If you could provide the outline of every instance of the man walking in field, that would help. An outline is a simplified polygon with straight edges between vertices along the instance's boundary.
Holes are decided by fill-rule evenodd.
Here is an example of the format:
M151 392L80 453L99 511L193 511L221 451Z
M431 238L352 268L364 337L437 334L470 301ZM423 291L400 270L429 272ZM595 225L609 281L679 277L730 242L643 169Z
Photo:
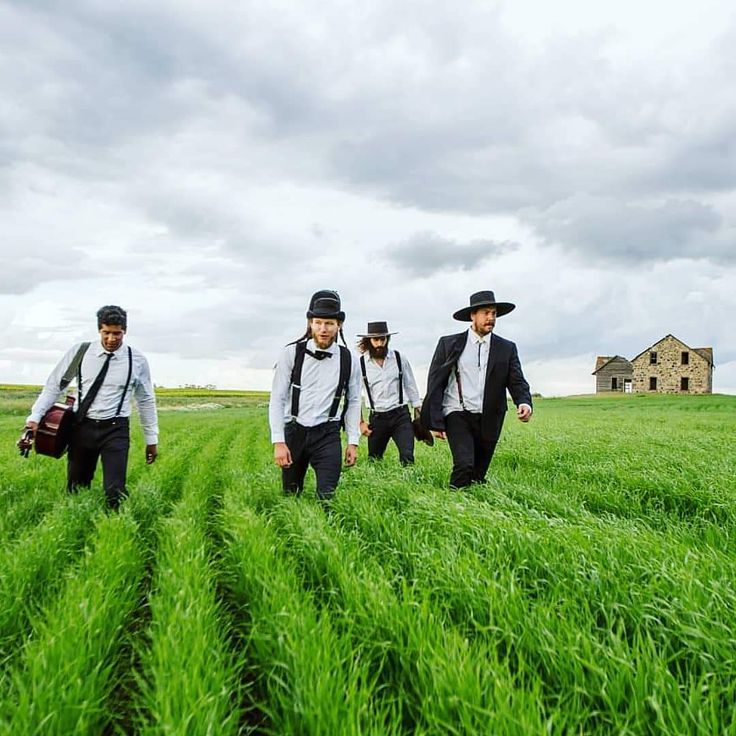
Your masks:
M532 414L532 401L528 383L524 377L515 344L493 333L497 318L509 313L515 308L514 304L496 301L493 291L481 291L471 295L468 305L453 314L454 319L471 323L469 330L440 338L430 366L427 392L421 411L422 425L436 432L438 437L448 440L453 459L450 487L459 488L483 482L501 432L507 408L506 390L511 394L520 421L528 422Z
M307 332L303 337L285 347L276 365L269 405L269 418L275 463L282 469L283 492L298 495L302 492L307 469L311 465L315 471L317 497L325 501L333 497L341 472L342 458L340 430L343 423L347 434L347 445L344 455L345 465L355 465L360 434L360 369L346 346L336 344L345 318L337 292L325 290L314 293L307 314Z
M131 412L131 395L135 396L146 443L146 464L152 464L157 457L158 425L155 396L147 360L139 350L122 344L127 328L127 313L120 306L108 305L97 311L99 343L78 343L71 347L53 370L27 418L26 427L35 433L42 418L57 400L62 377L76 360L77 398L74 408L75 417L68 448L67 490L71 492L91 486L99 457L102 461L104 490L108 506L115 510L127 495L126 480L130 442L129 419Z
M401 465L409 465L414 463L414 431L409 406L413 406L415 417L419 415L420 395L409 361L397 351L389 348L391 335L396 334L389 332L386 321L368 322L366 334L359 335L358 349L361 354L360 365L365 397L369 408L369 421L360 420L361 433L368 438L368 454L371 459L382 459L390 439L397 445Z

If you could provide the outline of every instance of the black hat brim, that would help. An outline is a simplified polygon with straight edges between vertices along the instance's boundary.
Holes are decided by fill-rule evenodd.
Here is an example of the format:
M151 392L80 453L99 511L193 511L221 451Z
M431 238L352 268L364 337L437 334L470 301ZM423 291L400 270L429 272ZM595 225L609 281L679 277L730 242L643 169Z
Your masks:
M359 334L358 333L357 337L364 338L370 338L387 337L393 335L398 334L398 332L379 332L381 333Z
M456 320L467 322L472 321L472 312L483 307L496 307L498 317L503 316L514 310L516 305L512 303L502 302L485 302L466 307L455 312L452 317Z

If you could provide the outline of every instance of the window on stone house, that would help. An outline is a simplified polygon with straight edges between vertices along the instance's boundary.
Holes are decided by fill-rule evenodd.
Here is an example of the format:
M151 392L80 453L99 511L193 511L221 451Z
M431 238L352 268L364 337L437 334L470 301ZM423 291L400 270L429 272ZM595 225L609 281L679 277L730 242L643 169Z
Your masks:
M689 378L687 377L681 377L680 386L680 390L683 391L689 391Z
M684 365L689 365L689 352L685 351L682 351L681 356L681 364Z
M649 378L649 390L654 391L658 390L657 389L657 377L653 376Z
M656 365L658 362L658 358L657 353L656 351L652 351L651 353L650 351L650 365Z
M615 376L611 378L611 390L618 390L618 381L616 376Z

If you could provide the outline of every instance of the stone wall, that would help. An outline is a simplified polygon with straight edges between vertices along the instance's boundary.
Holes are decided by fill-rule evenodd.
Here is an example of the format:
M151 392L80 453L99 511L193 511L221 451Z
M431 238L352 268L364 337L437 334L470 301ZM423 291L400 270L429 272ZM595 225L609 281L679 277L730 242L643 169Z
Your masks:
M638 356L633 361L633 392L649 392L653 390L660 393L712 393L712 367L706 359L673 336L669 335ZM650 389L650 378L656 378L656 389ZM682 387L682 378L687 378L688 382L687 390ZM656 353L657 363L652 365L650 355ZM682 356L686 352L689 358L687 364L683 364Z

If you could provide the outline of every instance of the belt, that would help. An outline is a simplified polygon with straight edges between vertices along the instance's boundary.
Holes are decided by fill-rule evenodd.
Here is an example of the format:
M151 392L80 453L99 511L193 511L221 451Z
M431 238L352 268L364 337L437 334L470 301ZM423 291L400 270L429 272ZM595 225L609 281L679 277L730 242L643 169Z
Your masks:
M374 411L371 412L371 417L386 417L397 414L403 411L408 411L408 405L404 404L387 411L382 412Z
M84 418L81 423L88 423L92 424L96 426L103 426L112 425L118 423L126 423L130 420L128 417L119 416L105 419L95 419L88 417Z

